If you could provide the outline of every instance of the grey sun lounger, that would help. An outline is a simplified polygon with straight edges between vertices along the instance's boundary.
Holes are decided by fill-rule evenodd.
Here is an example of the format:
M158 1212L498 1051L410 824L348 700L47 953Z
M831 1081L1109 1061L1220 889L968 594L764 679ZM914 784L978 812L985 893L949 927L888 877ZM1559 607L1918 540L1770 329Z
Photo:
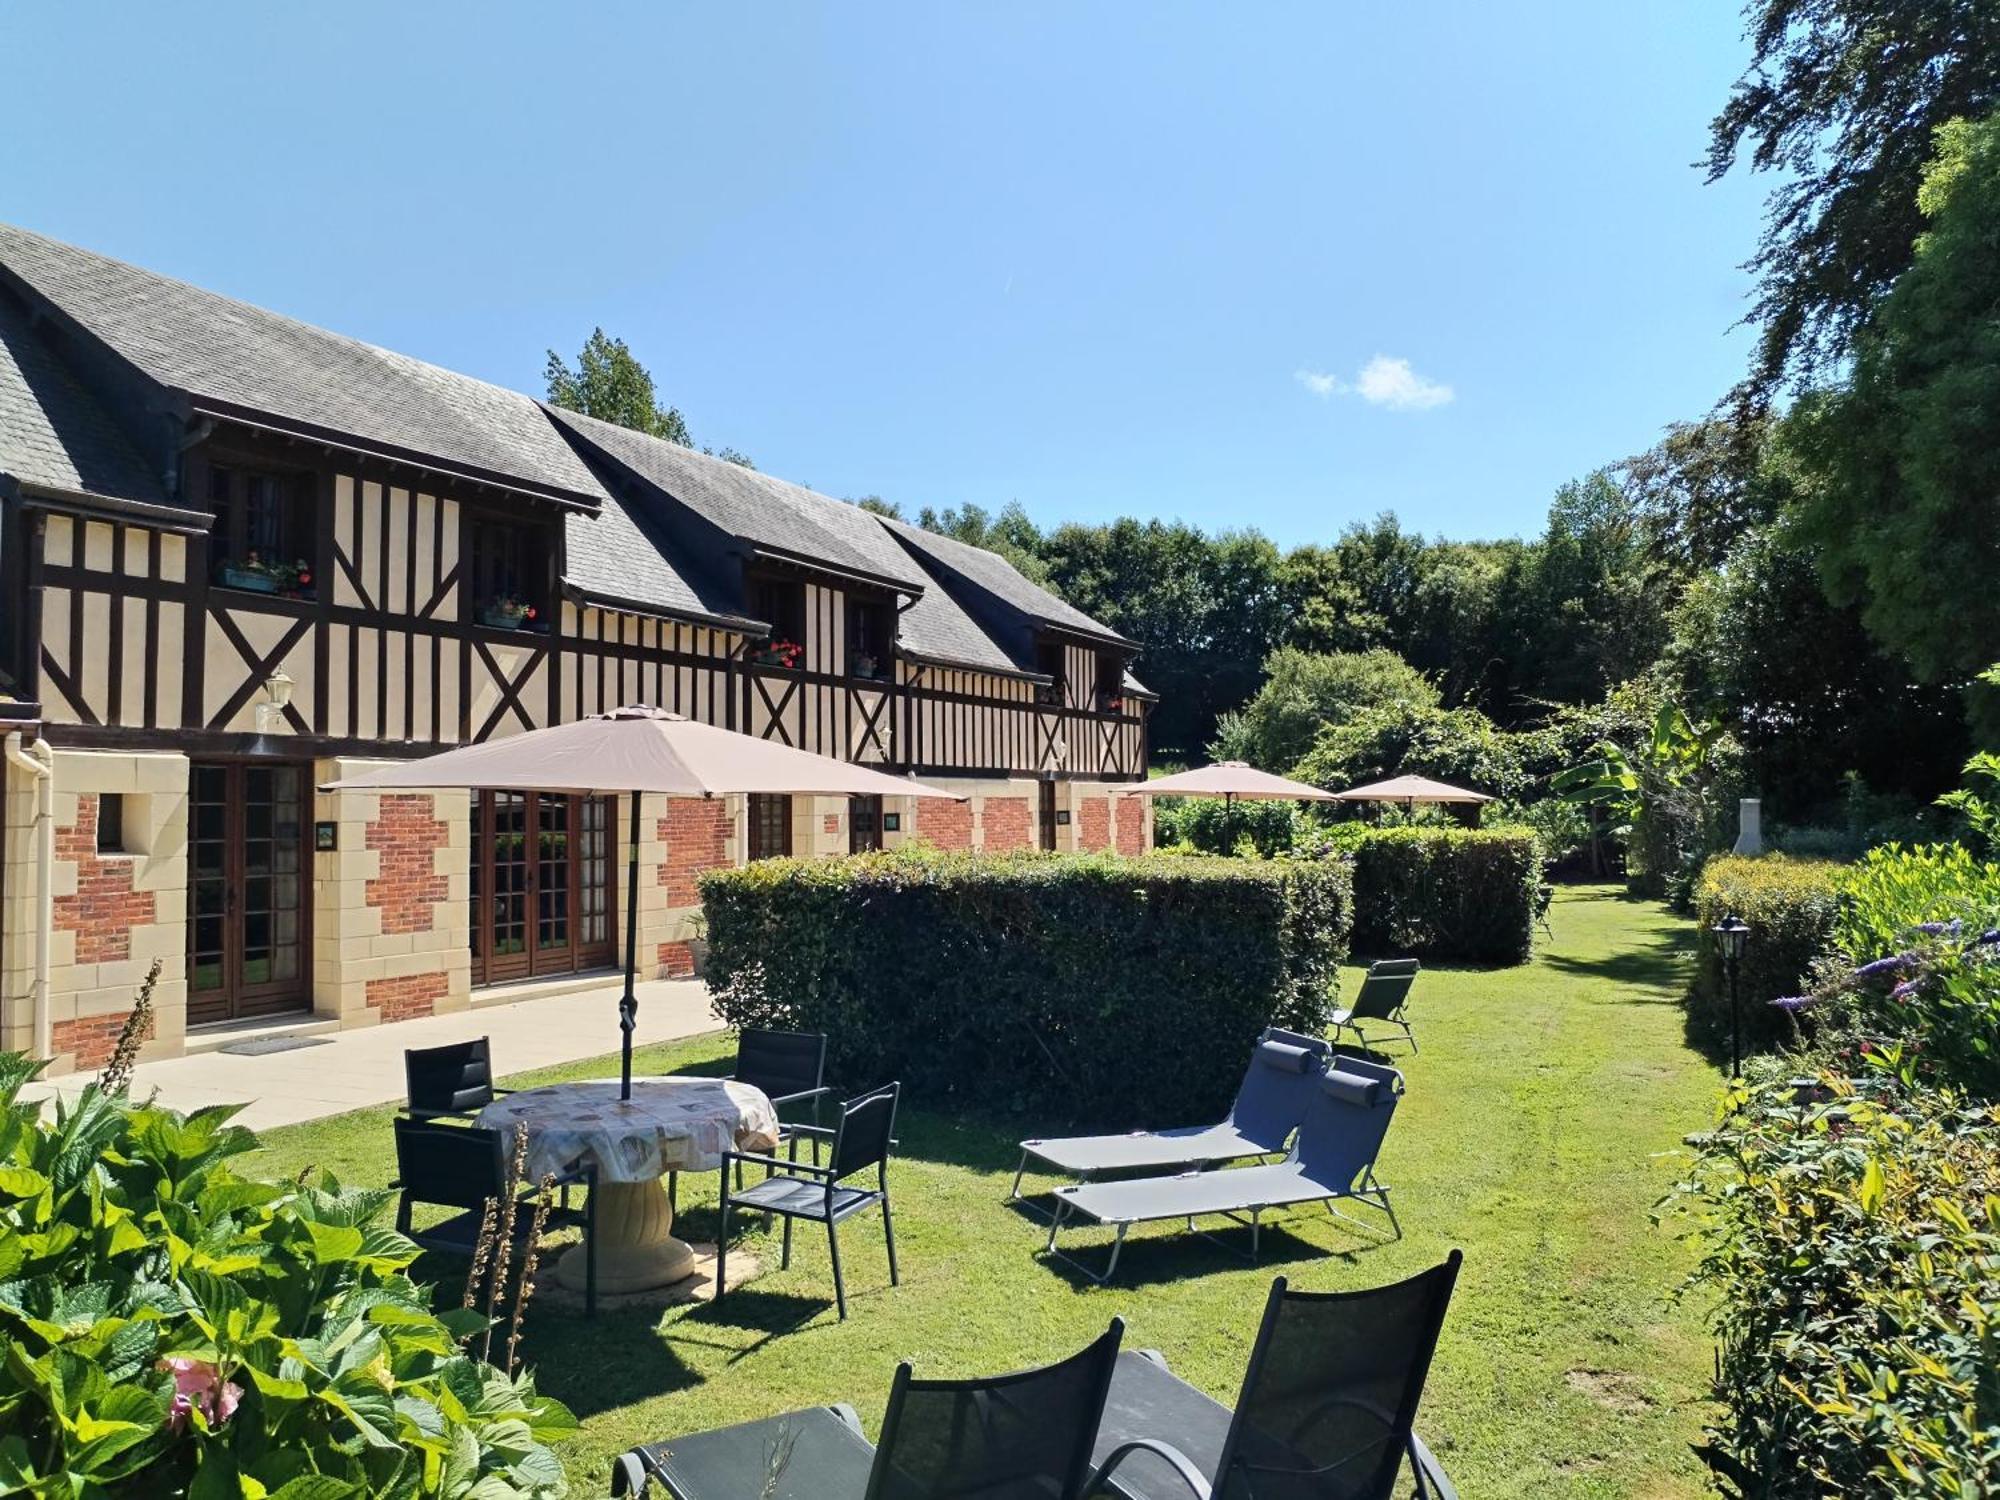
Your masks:
M1335 1038L1349 1031L1362 1046L1371 1047L1399 1039L1408 1043L1414 1056L1419 1049L1407 1014L1408 997L1421 968L1417 958L1379 960L1371 965L1352 1006L1334 1011L1330 1019ZM1395 1028L1402 1036L1385 1035L1369 1036L1370 1028Z
M1261 1216L1267 1209L1325 1201L1332 1215L1361 1225L1332 1206L1335 1200L1348 1199L1385 1212L1395 1237L1401 1232L1388 1199L1388 1188L1375 1180L1374 1166L1404 1083L1395 1068L1344 1055L1311 1079L1314 1095L1289 1156L1282 1163L1058 1187L1046 1253L1070 1263L1101 1284L1113 1275L1129 1229L1135 1224L1175 1219L1220 1216L1252 1228L1251 1259L1256 1257ZM1110 1261L1101 1275L1056 1248L1059 1231L1082 1221L1115 1228Z
M1314 1095L1314 1080L1331 1052L1327 1041L1271 1026L1261 1033L1229 1117L1217 1124L1174 1129L1021 1141L1022 1153L1008 1201L1020 1201L1022 1178L1031 1160L1039 1161L1079 1182L1112 1172L1151 1171L1218 1164L1283 1153Z

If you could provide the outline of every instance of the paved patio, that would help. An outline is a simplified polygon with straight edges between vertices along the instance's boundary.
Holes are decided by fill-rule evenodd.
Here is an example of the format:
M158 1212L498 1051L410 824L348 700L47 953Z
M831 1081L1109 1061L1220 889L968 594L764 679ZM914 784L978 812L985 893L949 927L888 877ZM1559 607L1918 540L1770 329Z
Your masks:
M135 1100L155 1095L160 1103L184 1111L219 1103L247 1103L237 1122L261 1131L403 1099L405 1049L490 1036L496 1072L506 1075L617 1051L617 1001L623 987L615 981L598 990L484 1006L460 1013L316 1036L311 1045L260 1056L208 1052L138 1065L131 1089ZM722 1028L704 985L697 980L643 981L637 988L639 1008L635 1045L670 1041ZM81 1072L28 1087L23 1097L44 1099L81 1090L95 1074Z

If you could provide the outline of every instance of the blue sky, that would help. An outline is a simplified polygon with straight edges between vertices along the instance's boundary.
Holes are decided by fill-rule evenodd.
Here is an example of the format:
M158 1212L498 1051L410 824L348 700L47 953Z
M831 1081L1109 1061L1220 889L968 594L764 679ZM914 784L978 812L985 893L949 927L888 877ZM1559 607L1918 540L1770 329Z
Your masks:
M388 5L8 8L0 16L0 48L10 59L0 218L537 395L547 348L572 353L597 323L628 340L703 442L741 447L763 468L841 496L878 493L906 505L1022 502L1039 522L1154 515L1304 542L1391 508L1420 530L1464 537L1536 532L1557 483L1650 444L1667 421L1701 414L1742 370L1744 275L1764 183L1705 185L1691 164L1745 54L1734 0L1217 6Z

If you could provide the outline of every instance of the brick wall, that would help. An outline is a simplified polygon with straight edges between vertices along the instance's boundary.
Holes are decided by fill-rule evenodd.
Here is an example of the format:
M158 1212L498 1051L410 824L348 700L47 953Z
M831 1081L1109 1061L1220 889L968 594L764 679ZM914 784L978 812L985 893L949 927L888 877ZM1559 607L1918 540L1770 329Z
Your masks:
M379 816L365 827L364 847L379 854L379 876L366 882L365 901L381 911L381 932L393 935L432 931L434 923L434 904L449 899L449 880L436 872L436 851L447 846L450 830L437 817L432 794L385 794L381 795Z
M989 796L984 801L982 816L985 851L1000 852L1032 848L1035 843L1029 800L1024 797L1003 797Z
M130 1011L104 1014L54 1023L51 1027L52 1050L57 1054L72 1053L75 1068L80 1071L100 1070L112 1056ZM155 1034L155 1020L150 1015L141 1033L141 1040L152 1040Z
M75 962L80 965L120 962L131 957L131 928L159 921L155 894L133 890L134 861L128 857L101 858L97 851L99 795L79 793L77 818L73 824L55 829L55 858L76 864L76 893L54 899L53 927L75 933ZM109 1018L114 1039L123 1016L92 1017L86 1025Z
M367 1007L380 1011L384 1023L430 1016L438 1002L449 990L449 975L443 972L422 972L411 974L373 979L366 982L365 999Z
M972 845L973 814L970 802L947 801L942 799L924 798L916 800L916 832L922 838L944 849L970 849Z
M1109 850L1112 846L1109 801L1107 796L1078 797L1075 812L1078 829L1079 849L1090 852Z
M657 882L665 888L668 908L684 908L699 904L696 877L704 871L730 865L729 844L733 825L723 799L674 798L669 801L667 814L657 821L657 837L667 851L658 868Z
M695 972L695 963L691 945L685 941L659 943L657 950L657 978L691 978Z
M841 830L841 815L830 813L822 816L822 830L825 835L838 835Z
M1148 842L1146 824L1147 799L1139 796L1115 795L1109 799L1115 814L1115 843L1117 852L1124 856L1136 856L1146 852Z

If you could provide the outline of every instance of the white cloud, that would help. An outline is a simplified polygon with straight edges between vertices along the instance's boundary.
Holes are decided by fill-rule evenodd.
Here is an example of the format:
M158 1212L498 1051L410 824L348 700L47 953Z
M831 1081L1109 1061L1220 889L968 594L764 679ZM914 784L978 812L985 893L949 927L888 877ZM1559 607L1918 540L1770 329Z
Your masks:
M1399 411L1423 411L1452 402L1456 393L1450 385L1416 374L1408 360L1378 354L1367 362L1352 383L1330 373L1301 369L1294 374L1299 383L1313 395L1325 400L1335 395L1357 395L1369 404Z

